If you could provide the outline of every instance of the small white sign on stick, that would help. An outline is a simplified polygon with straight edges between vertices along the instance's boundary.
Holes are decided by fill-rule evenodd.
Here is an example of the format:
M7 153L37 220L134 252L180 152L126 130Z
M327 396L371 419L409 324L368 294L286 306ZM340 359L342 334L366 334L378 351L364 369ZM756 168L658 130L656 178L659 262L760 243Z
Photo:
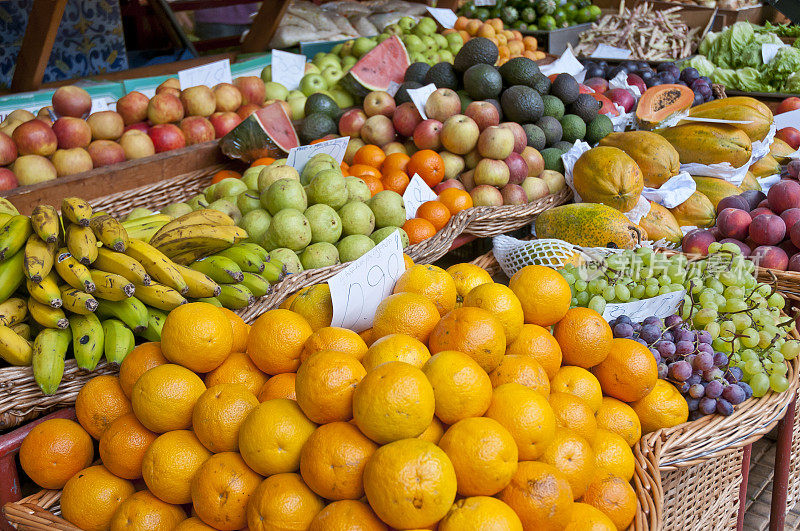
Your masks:
M604 44L599 44L595 50L592 53L590 57L594 58L615 59L628 59L632 53L631 50L616 47Z
M406 211L406 219L412 219L416 217L416 213L419 207L425 202L437 199L437 195L425 182L419 175L415 173L409 183L403 195L403 200Z
M291 53L279 50L272 50L271 73L271 80L280 84L290 91L298 89L300 82L304 75L305 71L306 57L303 55Z
M232 79L229 59L223 60L179 71L178 76L180 84L182 90L196 86L206 86L211 88L220 83L232 83Z
M443 27L447 29L452 29L458 17L451 9L443 8L427 7L426 9L435 20Z
M420 88L407 90L409 96L423 119L427 119L427 116L425 112L425 104L432 93L436 90L436 86L432 83Z
M349 142L350 137L342 137L310 145L301 146L291 149L287 157L287 165L293 167L299 172L301 172L310 159L314 156L320 153L325 153L332 156L336 160L338 164L341 164Z

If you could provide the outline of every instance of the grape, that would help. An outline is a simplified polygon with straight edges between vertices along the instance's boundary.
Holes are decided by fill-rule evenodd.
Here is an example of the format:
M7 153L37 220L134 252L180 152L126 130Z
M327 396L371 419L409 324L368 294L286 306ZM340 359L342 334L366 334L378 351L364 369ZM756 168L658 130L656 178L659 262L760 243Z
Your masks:
M603 289L602 290L599 286L599 279L592 279L588 284L587 288L589 292L590 293L594 295L602 293Z
M725 378L731 383L735 383L741 381L744 377L742 369L738 366L734 366L729 368Z
M668 275L663 275L658 278L659 285L663 288L669 286L673 283Z
M776 308L781 309L785 306L785 301L783 297L778 293L776 292L769 296L768 301L768 305L772 308Z
M716 400L706 397L701 399L700 400L698 406L698 411L705 415L713 414L716 410Z
M710 398L717 398L721 396L724 389L722 383L717 380L713 380L708 383L705 389L705 395Z
M708 343L699 343L696 348L698 353L701 352L705 352L713 355L714 353L713 347Z
M656 360L656 363L660 363L661 361L661 357L657 349L651 347L649 350L650 350L653 355L655 360Z
M712 340L711 334L708 331L704 330L699 330L697 333L697 339L700 344L705 344L710 345Z
M704 329L709 335L712 339L712 341L718 337L721 329L720 325L716 322L712 322L705 326Z
M646 286L645 290L645 294L647 298L651 298L657 296L659 293L659 287L657 284L655 285L650 284Z
M694 358L693 363L693 367L698 370L704 371L708 371L714 367L714 356L710 354L706 353L700 353ZM680 343L678 346L680 352Z
M661 336L662 340L673 342L675 341L674 336L671 330L666 330L662 332Z
M711 304L716 305L716 292L710 288L706 288L699 294L698 300L704 308Z
M741 335L740 339L743 346L747 348L751 348L755 347L759 344L760 340L760 336L758 331L753 328L746 328L741 331Z
M672 314L664 319L664 326L670 328L678 326L683 323L682 319L677 315Z
M691 366L688 362L684 361L678 361L669 365L669 376L673 379L679 382L685 382L692 374L692 370Z
M658 366L658 375L659 379L666 379L668 375L668 368L666 364L661 362Z
M787 341L781 346L780 351L783 356L785 360L792 360L797 357L800 352L800 341L794 340Z
M759 283L757 286L755 291L760 295L764 297L768 297L771 293L772 291L771 287L767 284Z
M645 285L639 284L637 284L631 291L631 296L635 298L642 299L645 295L646 289Z
M697 371L693 371L693 372L692 376L686 381L691 385L700 384L702 383L701 373Z
M634 324L631 320L627 315L622 315L618 317L615 320L617 324L623 324L621 323L632 325Z
M701 308L694 317L693 320L694 323L699 326L704 326L711 322L716 320L718 316L717 310L714 308Z
M691 353L695 350L693 343L689 341L678 341L676 344L676 352L678 355L685 356Z
M617 284L614 289L617 299L622 302L627 302L630 298L631 294L629 289L625 285Z
M578 306L586 307L584 306L586 306L588 302L590 297L590 293L586 291L581 291L583 292L578 292L576 298L578 302Z
M587 283L585 280L579 279L575 281L574 288L579 292L588 290L587 289Z
M630 324L624 323L617 323L613 329L613 333L614 337L621 338L633 338L633 328Z
M575 276L563 269L559 271L564 279L566 280L568 284L572 285L574 284L576 280Z
M690 412L696 412L699 404L699 399L693 398L687 398L687 402L688 408Z
M732 414L734 410L733 405L728 401L724 399L718 399L716 405L716 409L717 413L722 414L720 415L728 416Z
M772 390L779 393L783 392L787 390L789 386L789 381L785 376L778 374L774 374L769 377L769 384Z
M729 385L723 390L722 397L733 405L737 405L743 402L746 398L745 392L741 386L737 385Z
M744 313L734 314L731 319L737 331L741 331L751 326L752 320L748 315Z
M756 374L750 379L749 384L752 389L752 396L757 398L761 397L765 395L769 389L770 383L769 379L765 374L761 373Z
M646 342L646 343L651 344L658 340L661 336L661 332L657 325L649 324L644 324L639 334L640 338Z
M714 368L709 371L704 371L703 376L706 381L710 382L714 380L719 380L724 377L724 373L718 368Z
M715 352L713 358L713 364L719 367L724 367L728 365L729 359L727 355L721 352Z
M603 297L599 295L594 295L589 301L587 307L597 312L598 313L602 314L605 309L606 301Z
M688 392L689 396L697 399L702 398L705 394L705 389L701 383L690 385Z
M669 359L673 358L675 354L676 350L675 344L671 342L667 341L660 341L655 345L658 351L662 358Z
M676 388L681 394L685 394L687 393L690 386L691 385L686 382L674 382L673 384Z
M744 382L738 382L736 385L740 387L745 393L745 399L747 399L753 396L753 391L751 387L748 383Z
M773 351L771 355L770 356L770 360L774 363L783 365L784 358L783 354L779 351Z

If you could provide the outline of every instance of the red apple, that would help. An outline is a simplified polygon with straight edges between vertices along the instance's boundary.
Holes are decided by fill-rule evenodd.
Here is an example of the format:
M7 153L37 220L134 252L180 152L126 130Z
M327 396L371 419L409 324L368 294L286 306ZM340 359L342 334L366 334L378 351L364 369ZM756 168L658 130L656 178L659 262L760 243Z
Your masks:
M4 168L0 168L0 190L10 190L15 188L19 186L19 183L14 173L10 169Z
M463 114L456 114L447 119L442 128L441 138L442 144L446 149L452 153L460 155L465 155L474 149L481 133L479 127L473 119Z
M186 143L183 133L180 128L173 124L160 124L150 128L148 134L153 142L156 153L172 150L185 147Z
M121 115L126 126L128 125L147 120L149 99L143 94L137 91L133 91L120 98L116 103L116 111Z
M521 153L521 155L526 162L529 170L528 177L537 177L544 171L544 161L539 151L532 147L526 146Z
M0 166L4 166L12 163L17 158L18 154L17 147L11 137L4 133L0 132Z
M457 179L446 179L434 187L434 192L437 194L441 194L442 191L449 188L456 188L461 190L465 190L465 186Z
M122 116L114 111L102 111L91 114L87 119L87 122L91 129L93 140L116 140L121 136L124 131L124 124Z
M88 146L87 150L93 162L94 168L116 164L125 161L125 154L123 149L117 142L109 140L95 140Z
M594 77L584 81L584 84L590 88L596 93L601 94L608 90L608 81L602 78L598 77Z
M213 92L215 97L216 109L217 112L235 112L242 104L242 95L238 88L231 84L227 83L220 83L214 87Z
M425 104L425 112L428 118L437 120L443 122L453 115L461 113L461 104L459 96L453 90L446 88L439 88L432 93Z
M395 131L391 120L387 117L383 115L376 115L368 118L361 130L360 136L367 144L384 145L395 140Z
M800 98L793 96L785 99L780 102L777 107L775 114L780 114L800 108Z
M79 87L70 85L60 87L55 91L52 97L53 108L59 117L66 116L81 118L90 112L92 104L91 97L87 91Z
M417 125L422 122L422 118L415 105L411 102L406 102L399 105L396 109L392 118L393 125L397 132L399 134L405 137L411 137Z
M156 89L155 93L158 94L164 91L170 91L170 90L179 92L181 89L180 83L178 78L169 78L161 83Z
M209 119L215 131L215 138L221 138L237 126L242 120L239 115L233 112L214 112Z
M51 114L52 107L43 107L37 112L36 119L40 120L52 127L53 123L53 117L55 113Z
M239 90L241 93L243 103L251 103L261 105L264 103L266 96L266 88L264 83L260 77L254 76L244 76L235 79L234 84Z
M12 134L12 138L16 145L20 155L32 155L49 156L53 154L57 147L57 138L51 127L42 121L34 119L19 125Z
M780 129L776 134L776 137L782 140L788 144L794 149L798 149L800 146L800 130L793 127L788 127Z
M367 119L367 115L360 108L354 108L343 113L339 120L338 129L339 127L339 132L342 136L359 137L360 131Z
M59 149L67 149L79 147L86 148L92 140L92 132L89 124L82 119L68 116L64 116L57 119L52 128L57 138L58 146Z
M147 112L148 119L153 124L162 124L180 121L184 116L184 109L179 98L171 94L162 91L161 93L157 93L149 102Z
M499 125L500 118L499 113L496 107L487 101L473 101L466 107L464 114L474 120L478 126L480 131L482 131L488 127Z
M150 125L146 122L138 122L125 126L124 132L131 130L135 130L146 133L149 129Z
M192 145L210 141L215 138L215 131L214 127L209 120L201 116L190 116L185 118L181 121L179 126L184 135L186 141L186 145Z
M395 112L396 106L394 98L385 91L372 91L364 98L363 107L367 117L381 114L391 118Z
M442 147L441 136L443 125L440 121L432 119L423 120L415 129L413 135L414 143L418 149L430 149L438 151Z
M263 107L257 104L251 103L244 103L237 111L238 116L243 120L250 116L253 113L261 109Z
M527 136L521 125L515 122L503 122L499 126L511 130L514 136L514 143L513 152L521 153L527 145Z

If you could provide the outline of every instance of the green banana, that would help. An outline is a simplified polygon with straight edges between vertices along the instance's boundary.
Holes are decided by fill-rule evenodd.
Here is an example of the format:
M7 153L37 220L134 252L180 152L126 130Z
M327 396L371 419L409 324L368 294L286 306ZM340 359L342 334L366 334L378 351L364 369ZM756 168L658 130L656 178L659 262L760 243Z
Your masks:
M15 215L8 220L0 229L0 261L8 259L22 249L32 232L31 222L29 217L24 215Z
M51 274L46 277L40 282L36 283L26 278L26 287L30 296L43 304L48 305L53 308L60 308L62 305L61 293L57 283L55 274Z
M254 302L255 298L248 288L241 284L223 284L221 287L221 293L217 297L223 306L226 308L234 310L245 308Z
M237 242L233 247L236 248L243 248L251 251L259 255L262 262L267 262L270 260L268 252L261 246L255 243L254 242Z
M132 331L122 321L115 319L107 319L102 322L102 328L104 336L104 352L107 362L112 363L121 364L127 355L132 351L135 346L135 339Z
M10 298L0 304L0 325L7 326L12 326L25 320L27 313L27 304L25 300L21 298Z
M86 315L74 315L70 317L69 323L72 334L72 338L73 354L76 360L78 367L88 370L93 370L96 366L103 354L104 344L104 337L102 324L95 314L90 313Z
M202 298L198 298L193 302L203 302L211 304L217 307L221 308L223 307L220 301L215 297L206 297Z
M149 341L157 342L161 340L161 332L168 313L155 308L148 308L149 315L148 320L148 326L140 335Z
M148 286L136 286L136 296L144 303L149 306L162 310L169 311L188 301L177 291L167 286L157 283L152 283Z
M264 271L260 274L263 278L272 284L276 283L282 279L284 275L282 269L275 264L273 260L264 264L265 266Z
M95 291L95 286L90 272L88 268L77 260L67 249L63 248L58 251L55 259L54 266L61 279L72 287L86 292L91 293Z
M72 224L66 227L66 243L69 251L78 261L87 266L91 265L96 260L98 253L97 240L91 228Z
M243 279L241 283L244 286L256 297L261 297L267 294L271 284L263 277L255 273L247 272L243 272Z
M113 301L118 301L132 296L135 291L135 285L121 275L93 269L89 272L95 285L95 290L92 295L98 298Z
M30 365L33 352L30 343L13 329L7 326L0 326L0 357L8 363L15 366L25 366Z
M95 312L99 302L91 295L80 290L67 286L62 286L61 291L62 307L66 310L75 314L86 315Z
M71 197L62 199L61 211L63 216L70 222L79 226L88 227L92 214L92 208L85 200L75 197Z
M147 327L147 308L137 297L129 297L120 301L98 300L98 306L96 312L99 318L103 319L114 318L124 322L126 326L135 332L139 333Z
M125 278L131 282L138 285L148 285L152 280L142 265L137 261L126 254L113 251L105 247L98 248L98 257L92 265L98 269L119 275Z
M217 296L220 292L220 286L206 275L200 272L181 265L176 264L176 267L179 271L187 285L188 289L186 296L197 299L200 298Z
M57 211L53 206L45 204L40 204L35 207L31 214L31 223L34 231L45 243L55 243L58 239L61 223Z
M24 257L23 266L25 274L29 279L35 282L39 282L49 274L52 269L54 261L55 247L55 243L47 243L41 239L38 235L32 234L28 239L24 249Z
M215 254L218 256L224 256L234 261L240 268L243 272L260 273L264 270L265 265L259 254L249 249L237 246L234 246L219 252Z
M243 278L242 270L234 261L229 258L218 255L213 255L194 262L188 265L189 268L202 273L206 275L214 281L218 283L232 283L241 282Z
M16 290L21 284L24 279L23 266L24 256L24 252L20 251L4 262L0 262L0 302L6 301Z
M163 234L163 238L156 243L157 234L151 239L150 243L176 263L186 264L203 257L214 254L227 248L246 237L246 232L241 228L234 226L202 225L191 225L175 228Z
M66 352L71 342L72 336L71 331L63 329L46 328L37 335L34 341L32 355L33 376L44 395L52 395L58 388L63 376Z
M32 297L27 300L28 307L28 311L32 319L41 326L47 328L51 328L64 329L68 327L69 323L64 312L61 308L54 308L46 304L41 303Z
M127 231L117 219L107 214L92 217L90 221L90 227L99 241L105 246L119 252L124 252L129 242L129 237Z

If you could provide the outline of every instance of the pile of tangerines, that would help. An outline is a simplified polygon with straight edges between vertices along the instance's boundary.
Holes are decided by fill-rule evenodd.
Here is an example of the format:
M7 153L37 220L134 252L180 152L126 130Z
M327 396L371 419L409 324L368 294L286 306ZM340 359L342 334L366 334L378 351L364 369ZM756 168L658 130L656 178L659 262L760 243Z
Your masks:
M391 295L378 306L372 328L361 333L331 326L330 292L324 283L304 289L248 326L234 313L203 303L189 303L171 311L164 325L161 343L142 343L123 362L118 376L98 376L87 383L76 398L77 423L66 419L48 420L35 427L21 445L20 459L23 470L42 488L62 489L61 509L64 519L85 530L237 530L436 529L440 531L482 529L526 529L611 530L629 527L638 506L630 481L634 473L633 447L644 431L670 425L674 398L662 396L654 358L646 347L629 339L614 339L607 323L590 308L570 308L570 288L558 273L542 265L522 268L507 285L493 282L487 272L472 264L458 264L445 271L435 266L409 264ZM94 464L96 440L101 464Z
M526 57L533 60L545 59L546 55L543 51L538 50L538 40L532 36L523 36L520 31L506 29L502 20L498 18L488 19L484 22L478 19L472 19L459 15L452 30L446 30L442 33L458 32L461 36L464 43L475 37L484 37L493 42L498 48L499 55L497 65L502 65L510 59L516 57Z

